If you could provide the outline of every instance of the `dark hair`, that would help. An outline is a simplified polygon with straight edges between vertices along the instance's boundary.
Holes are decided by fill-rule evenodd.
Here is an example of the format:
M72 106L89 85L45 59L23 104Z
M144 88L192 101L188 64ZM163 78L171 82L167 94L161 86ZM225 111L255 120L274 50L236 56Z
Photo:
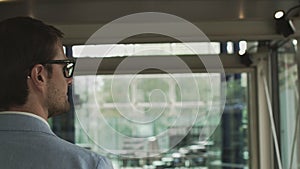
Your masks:
M15 17L0 22L0 110L6 110L13 106L20 106L25 104L28 95L27 76L30 71L30 68L36 64L45 62L52 59L56 53L55 46L62 37L63 33L54 27L46 24L39 20L28 17Z

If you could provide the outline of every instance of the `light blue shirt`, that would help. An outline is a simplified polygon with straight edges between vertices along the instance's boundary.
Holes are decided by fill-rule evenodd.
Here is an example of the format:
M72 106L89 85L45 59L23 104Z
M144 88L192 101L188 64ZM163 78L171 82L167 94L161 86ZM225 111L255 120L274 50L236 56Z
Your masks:
M30 115L18 112L0 112L0 169L113 169L111 162L107 158L70 143L58 137L53 133L44 119Z

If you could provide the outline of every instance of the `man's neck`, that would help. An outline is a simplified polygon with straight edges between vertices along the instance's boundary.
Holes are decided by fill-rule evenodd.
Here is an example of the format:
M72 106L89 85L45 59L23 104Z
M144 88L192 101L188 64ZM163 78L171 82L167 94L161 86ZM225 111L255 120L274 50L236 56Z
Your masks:
M27 106L26 104L22 106L15 106L8 109L8 111L12 111L25 112L33 114L38 116L42 118L47 121L48 120L48 116L47 113L44 112L47 112L40 107L34 106Z

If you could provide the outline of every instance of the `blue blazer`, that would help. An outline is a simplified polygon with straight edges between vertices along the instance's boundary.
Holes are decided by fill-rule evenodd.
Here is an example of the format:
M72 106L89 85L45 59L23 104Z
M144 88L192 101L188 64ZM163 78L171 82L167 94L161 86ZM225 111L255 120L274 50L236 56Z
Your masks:
M56 136L46 124L40 120L30 116L13 114L0 114L0 169L113 169L111 162L104 157L68 142Z

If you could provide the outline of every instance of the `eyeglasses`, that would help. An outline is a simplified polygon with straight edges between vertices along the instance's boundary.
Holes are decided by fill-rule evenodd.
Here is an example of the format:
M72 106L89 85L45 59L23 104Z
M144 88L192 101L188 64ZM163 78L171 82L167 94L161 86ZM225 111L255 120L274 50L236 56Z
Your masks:
M46 62L40 64L65 64L65 66L63 68L63 73L65 78L71 78L73 76L74 70L75 65L76 61L75 59L68 59L64 60L50 60Z

